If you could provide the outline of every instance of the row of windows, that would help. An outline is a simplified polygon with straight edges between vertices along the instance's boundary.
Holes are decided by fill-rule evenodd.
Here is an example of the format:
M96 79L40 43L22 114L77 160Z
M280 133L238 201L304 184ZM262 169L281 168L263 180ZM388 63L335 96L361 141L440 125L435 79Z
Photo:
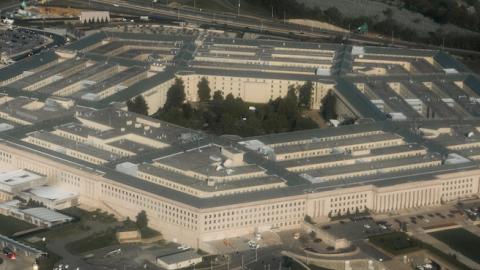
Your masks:
M66 172L61 171L60 174L60 181L66 184L77 187L78 189L80 186L80 177Z
M12 155L8 153L1 151L0 152L0 160L4 162L11 163Z
M342 140L361 137L365 137L375 135L383 134L383 131L377 130L373 130L375 131L370 131L359 133L349 133L340 135L325 137L317 137L314 139L311 138L304 140L291 141L273 144L268 145L274 147L278 147L292 145L304 144L311 143L315 141L322 142L331 141Z
M367 194L354 194L356 195L351 195L338 197L332 198L330 200L331 202L344 201L352 199L366 198L367 196Z
M367 202L366 198L365 200L361 200L349 201L338 203L334 203L333 202L332 207L336 208L335 207L347 206L352 205L366 204Z
M225 211L217 213L210 214L207 216L205 216L205 219L209 219L213 218L215 219L218 217L232 216L247 213L256 213L275 210L276 209L282 209L284 208L288 210L288 211L292 211L292 207L297 207L296 212L302 210L297 206L303 206L305 205L305 201L295 201L297 202L282 203L271 205L260 207L255 207L237 210Z
M473 182L473 178L466 178L468 179L463 178L465 179L458 179L450 181L442 182L442 183L443 186L448 185L446 186L450 185L454 185L462 183L471 183Z
M351 213L355 213L357 210L361 212L362 211L366 209L367 208L363 205L358 205L360 206L355 206L340 208L332 209L331 213L332 212L334 214L344 214L349 212Z
M204 225L210 224L215 224L220 223L218 224L227 223L231 223L235 221L248 221L257 220L262 217L263 217L263 222L268 221L266 222L274 221L291 218L300 218L304 216L302 211L301 211L299 207L298 210L293 213L288 214L286 211L278 211L273 213L268 213L268 217L264 212L263 215L248 215L233 217L222 218L217 219L205 220Z
M442 192L443 191L455 190L460 189L470 188L474 185L470 184L463 184L465 185L456 186L452 186L444 188L442 188Z
M265 221L258 220L260 221L256 223L253 221L245 222L241 222L234 224L226 224L210 226L205 228L205 231L211 231L225 229L237 227L264 223ZM275 228L280 228L288 226L298 225L303 221L301 220L292 220L290 221L283 222L277 223L275 223L270 227Z
M112 186L106 184L102 184L102 195L104 195L116 198L120 200L129 202L150 210L155 211L160 218L170 223L181 225L188 228L192 229L196 229L196 225L198 221L198 215L186 210L172 205L167 203L155 200Z
M387 141L381 141L374 143L368 143L357 145L346 145L342 147L338 145L338 148L341 148L345 150L355 150L353 151L359 150L379 148L383 148L398 145L403 142L400 140L389 140ZM294 159L298 158L307 157L330 154L333 150L330 148L325 148L323 149L315 149L311 151L306 151L286 154L282 155L278 155L277 158L284 159L288 159L292 158Z

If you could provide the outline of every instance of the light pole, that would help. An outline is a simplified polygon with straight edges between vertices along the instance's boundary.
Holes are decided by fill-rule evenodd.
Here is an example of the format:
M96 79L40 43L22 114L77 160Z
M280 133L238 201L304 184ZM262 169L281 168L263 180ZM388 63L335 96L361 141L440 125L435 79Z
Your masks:
M237 16L240 16L240 10L241 4L241 0L238 0L238 5Z

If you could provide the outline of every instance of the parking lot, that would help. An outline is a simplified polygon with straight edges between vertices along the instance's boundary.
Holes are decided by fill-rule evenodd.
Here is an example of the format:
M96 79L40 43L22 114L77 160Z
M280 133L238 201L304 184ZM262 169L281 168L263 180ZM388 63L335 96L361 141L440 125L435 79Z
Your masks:
M420 212L407 213L402 215L378 219L382 224L389 226L392 230L409 231L416 231L427 230L432 228L465 223L468 219L466 212L453 206L449 207L443 207Z
M43 45L49 41L43 36L35 32L31 31L27 29L17 28L10 29L4 28L0 30L0 52L2 52L2 60L5 58L12 58L16 55L26 52L30 51Z

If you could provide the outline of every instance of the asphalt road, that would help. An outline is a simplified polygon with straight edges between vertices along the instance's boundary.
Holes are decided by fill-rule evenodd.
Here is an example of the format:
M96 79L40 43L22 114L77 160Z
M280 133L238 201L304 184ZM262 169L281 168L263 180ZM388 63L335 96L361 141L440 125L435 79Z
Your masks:
M91 0L87 1L79 0L73 0L65 1L53 0L50 5L56 5L89 8L96 10L107 10L113 13L138 16L145 16L167 18L175 20L184 21L220 28L227 28L240 29L267 34L271 34L312 40L319 39L327 39L331 40L343 38L345 42L350 42L368 45L376 45L387 46L391 45L391 38L381 37L370 37L362 35L352 34L345 38L345 33L318 28L286 23L282 20L260 17L248 16L229 13L215 12L196 9L189 7L175 8L158 3L154 4L140 0L130 0L126 1L112 0ZM474 51L451 48L444 48L440 46L434 46L399 40L394 40L394 45L398 47L413 47L435 49L443 49L458 54L480 55L480 52Z
M20 2L16 0L1 0L0 3L0 11L2 16L3 16L5 12L10 11L18 7Z

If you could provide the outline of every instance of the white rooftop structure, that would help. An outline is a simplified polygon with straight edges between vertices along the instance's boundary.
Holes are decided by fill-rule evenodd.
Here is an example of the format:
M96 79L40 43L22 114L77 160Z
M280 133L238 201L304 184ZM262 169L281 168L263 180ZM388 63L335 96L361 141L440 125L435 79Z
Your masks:
M0 123L0 132L6 131L14 128L14 126L10 124L6 123Z
M364 55L365 53L365 48L362 46L353 46L352 49L352 55Z
M38 208L32 208L24 210L22 210L22 212L45 223L49 223L51 224L67 222L73 220L73 218L46 208L40 207Z
M461 164L471 162L470 160L456 153L450 153L445 161L446 164Z
M247 148L254 151L260 151L258 150L266 146L264 143L258 140L254 139L255 140L251 140L240 142L239 144L243 145Z
M23 170L12 170L14 171L0 172L0 191L2 191L10 193L14 193L45 184L46 180L45 177L41 176L29 171Z
M157 257L157 263L162 267L166 269L171 270L183 268L192 266L202 262L202 256L200 255L194 250L189 249L189 250L184 251Z
M459 72L454 68L447 68L443 69L446 74L458 74Z
M40 186L42 187L37 187L29 190L28 192L38 197L39 197L51 200L63 200L78 196L77 195L77 194L66 191L56 187L48 186Z
M74 206L78 204L78 194L73 192L67 191L59 187L53 186L40 186L28 190L18 195L27 200L31 200L35 201L40 202L46 207L50 209L62 209Z
M137 176L138 169L138 165L130 162L126 162L116 165L116 170L123 173L134 176Z
M407 118L403 113L399 112L392 112L388 114L391 116L391 117L393 121L403 121L407 120Z

